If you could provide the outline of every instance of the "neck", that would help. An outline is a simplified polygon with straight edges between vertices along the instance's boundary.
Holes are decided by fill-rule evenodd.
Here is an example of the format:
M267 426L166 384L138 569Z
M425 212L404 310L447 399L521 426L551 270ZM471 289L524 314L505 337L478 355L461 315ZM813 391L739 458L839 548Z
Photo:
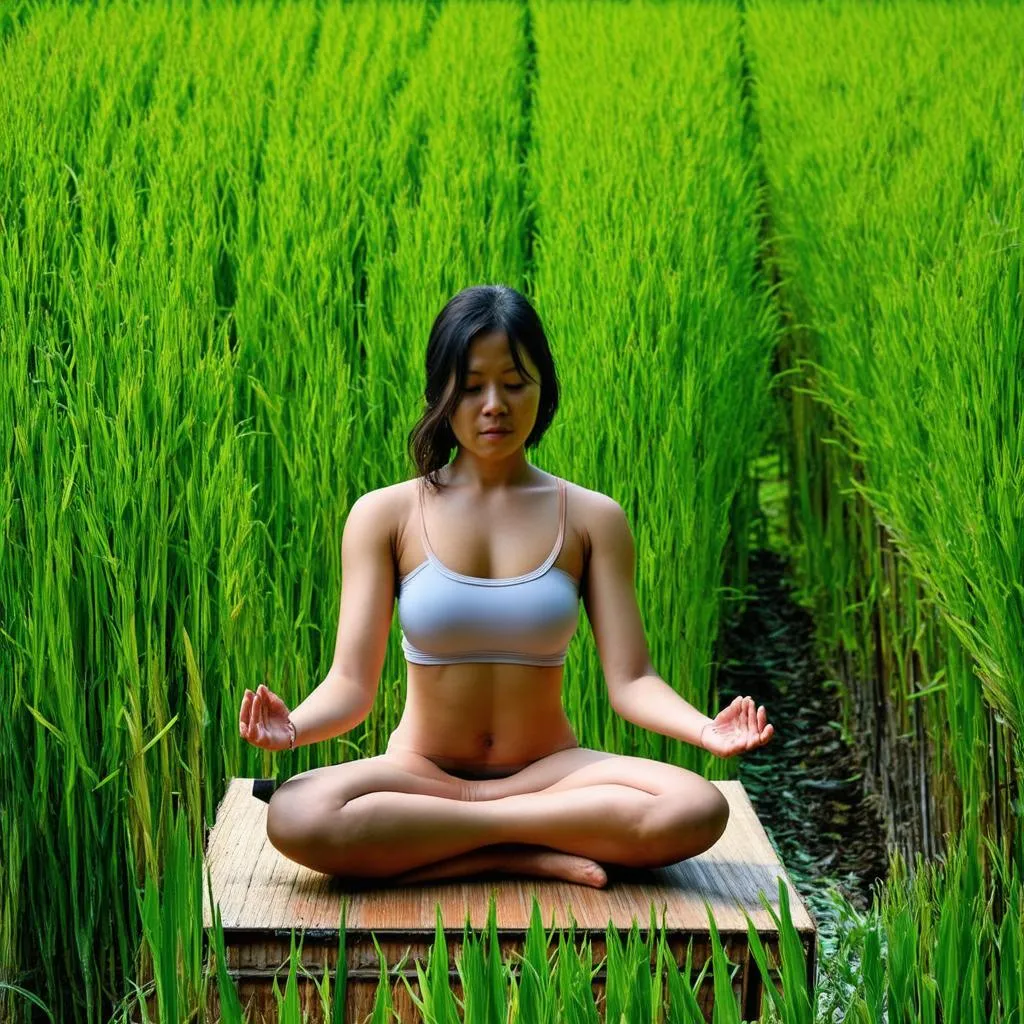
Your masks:
M522 448L505 459L483 459L460 447L455 458L440 475L444 483L485 492L527 485L536 478L536 472L526 458Z

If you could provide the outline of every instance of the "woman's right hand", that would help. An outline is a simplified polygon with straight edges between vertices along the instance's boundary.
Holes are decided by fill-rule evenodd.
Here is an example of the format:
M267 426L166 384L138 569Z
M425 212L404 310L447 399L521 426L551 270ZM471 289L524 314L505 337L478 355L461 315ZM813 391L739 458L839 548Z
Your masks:
M245 690L241 706L239 725L240 735L250 743L262 749L273 751L287 749L291 746L293 735L289 710L282 699L261 684L254 693L250 689Z

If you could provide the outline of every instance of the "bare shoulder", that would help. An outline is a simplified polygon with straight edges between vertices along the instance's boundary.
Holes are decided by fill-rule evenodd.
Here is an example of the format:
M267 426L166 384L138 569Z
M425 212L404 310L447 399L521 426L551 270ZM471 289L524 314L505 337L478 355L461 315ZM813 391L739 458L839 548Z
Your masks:
M601 492L583 486L567 480L567 493L573 524L585 542L588 551L594 544L614 540L620 535L622 527L626 523L624 510L615 499Z
M582 510L599 516L603 510L604 514L612 514L617 510L621 511L621 507L615 499L601 492L587 488L574 482L566 480L567 492Z
M361 524L360 529L381 538L386 536L393 546L395 539L408 511L408 503L414 495L415 479L399 482L369 491L359 496L349 509L349 518L354 518Z

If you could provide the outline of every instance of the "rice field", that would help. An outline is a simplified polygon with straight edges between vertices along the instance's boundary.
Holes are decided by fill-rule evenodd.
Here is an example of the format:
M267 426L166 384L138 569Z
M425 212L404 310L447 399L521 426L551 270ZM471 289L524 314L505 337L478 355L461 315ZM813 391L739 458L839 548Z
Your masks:
M505 282L531 297L550 337L563 393L559 414L532 461L619 501L637 540L636 588L654 666L694 706L715 713L717 635L726 610L744 599L747 552L762 536L789 554L844 693L845 727L863 748L890 825L891 873L867 916L842 908L828 984L807 993L792 945L762 1020L1022 1021L1021 939L1024 509L1022 222L1024 218L1024 10L1010 3L566 0L107 2L0 5L0 604L0 923L0 1020L139 1021L150 998L164 1021L201 1014L224 961L202 942L200 846L229 776L276 777L382 751L403 709L405 676L396 612L375 710L351 733L281 758L238 741L240 693L264 682L294 707L328 672L341 587L340 537L357 496L414 475L406 438L422 409L423 353L433 316L468 283ZM430 1020L692 1020L688 983L636 936L610 956L607 1002L593 1005L584 951L536 929L520 977L482 945L465 953L466 1005L450 994L442 942L423 977ZM613 715L585 615L565 661L565 708L581 744L668 761L716 778L734 777L737 766ZM281 1020L299 1020L293 977L281 992ZM386 1020L390 986L381 984L375 1020ZM223 1020L243 1019L225 996Z

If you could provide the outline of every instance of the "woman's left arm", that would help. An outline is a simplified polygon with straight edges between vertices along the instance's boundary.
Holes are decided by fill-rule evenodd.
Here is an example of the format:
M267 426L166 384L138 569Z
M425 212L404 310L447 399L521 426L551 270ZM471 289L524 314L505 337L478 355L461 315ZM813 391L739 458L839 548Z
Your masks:
M613 498L593 492L594 501L588 519L590 542L589 564L582 596L604 672L611 706L622 718L649 730L687 742L724 757L760 746L771 738L774 728L767 723L764 708L755 711L750 697L738 697L713 719L697 710L656 673L650 660L635 591L635 544L623 509Z
M647 675L636 680L623 691L627 702L624 707L621 695L616 709L623 718L652 731L684 740L721 757L728 757L754 749L767 743L774 733L774 726L768 723L764 705L756 709L751 696L738 696L713 719L700 713L657 675Z

